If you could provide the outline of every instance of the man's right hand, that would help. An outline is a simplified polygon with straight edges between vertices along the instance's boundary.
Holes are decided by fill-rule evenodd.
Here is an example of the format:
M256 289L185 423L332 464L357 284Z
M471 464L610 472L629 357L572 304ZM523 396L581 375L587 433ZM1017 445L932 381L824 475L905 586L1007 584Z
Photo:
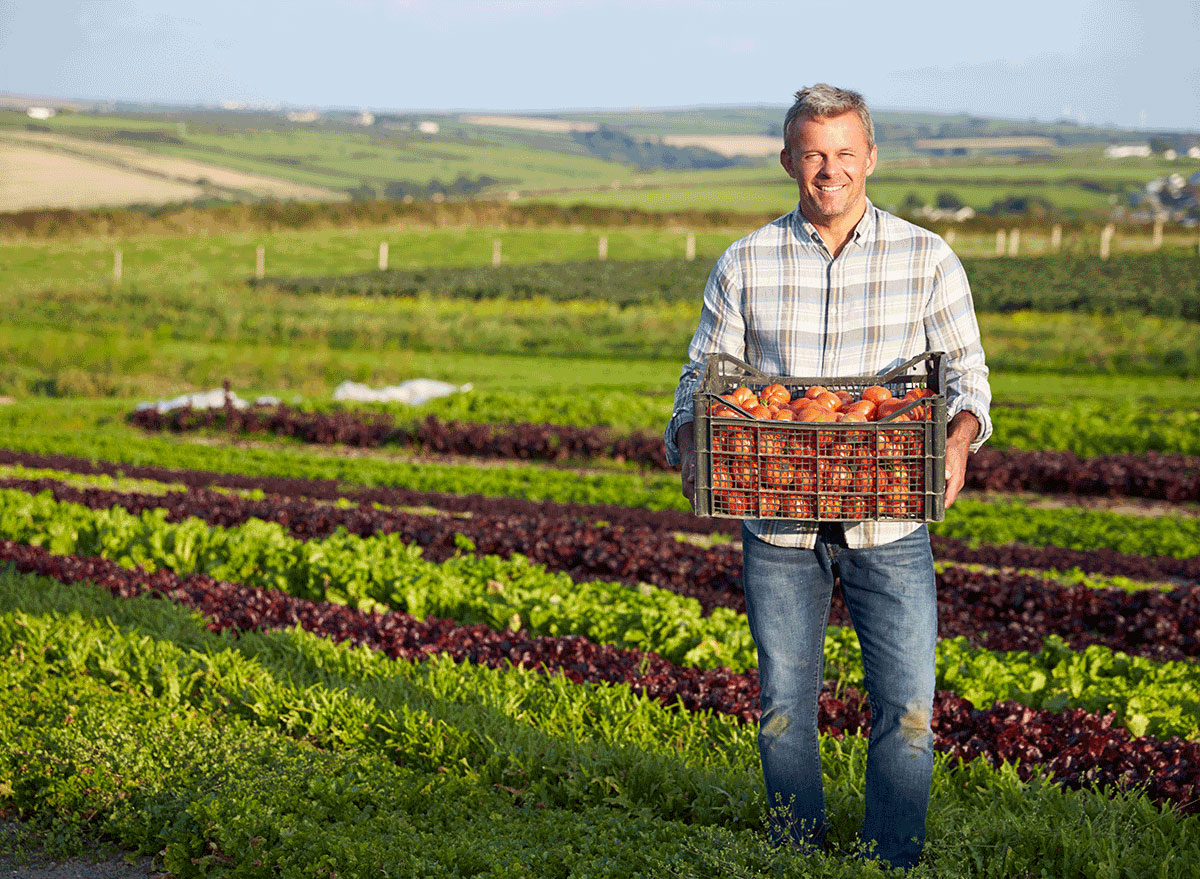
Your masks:
M696 464L694 430L694 423L690 422L680 426L677 431L676 440L680 455L681 465L681 492L695 510L695 496Z

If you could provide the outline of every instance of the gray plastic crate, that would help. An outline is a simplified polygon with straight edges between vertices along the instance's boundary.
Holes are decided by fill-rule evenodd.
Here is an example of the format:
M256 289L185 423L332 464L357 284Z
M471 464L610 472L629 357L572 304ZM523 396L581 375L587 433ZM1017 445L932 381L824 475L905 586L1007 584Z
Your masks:
M710 355L695 397L696 483L695 514L704 516L815 521L943 521L945 513L945 464L946 414L944 353L929 351L881 375L852 377L783 377L766 375L729 354ZM719 418L708 413L711 405L743 384L759 395L768 384L781 384L796 398L814 384L860 396L863 390L876 384L887 388L898 398L913 388L929 388L936 396L915 400L885 420L872 422L810 422L759 420L743 414ZM920 413L925 406L923 420L896 420L901 416Z

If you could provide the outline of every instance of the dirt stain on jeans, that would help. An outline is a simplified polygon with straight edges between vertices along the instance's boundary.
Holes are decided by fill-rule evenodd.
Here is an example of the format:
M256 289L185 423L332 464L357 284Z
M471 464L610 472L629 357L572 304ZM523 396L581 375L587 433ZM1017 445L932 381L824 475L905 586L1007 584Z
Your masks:
M760 733L772 740L771 747L774 747L774 742L785 733L790 723L790 718L787 714L771 712L769 717L761 725Z
M931 744L932 734L930 723L930 712L922 705L914 700L905 706L905 712L899 720L901 736L910 747L916 750L923 750Z

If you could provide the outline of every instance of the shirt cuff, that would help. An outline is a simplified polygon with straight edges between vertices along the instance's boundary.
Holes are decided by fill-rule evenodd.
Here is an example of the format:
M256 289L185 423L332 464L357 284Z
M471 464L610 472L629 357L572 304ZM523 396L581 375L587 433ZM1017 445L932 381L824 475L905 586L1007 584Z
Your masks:
M959 396L948 406L947 423L948 425L959 412L967 411L973 414L979 422L979 431L975 439L971 443L968 450L972 453L978 451L992 434L993 428L988 409L976 401L965 397Z

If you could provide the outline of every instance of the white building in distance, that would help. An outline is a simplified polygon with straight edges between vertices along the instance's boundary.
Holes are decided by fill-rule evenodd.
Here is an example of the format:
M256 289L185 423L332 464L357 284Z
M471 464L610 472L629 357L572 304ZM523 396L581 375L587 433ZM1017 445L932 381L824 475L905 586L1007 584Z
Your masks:
M1151 154L1151 150L1149 144L1128 144L1124 145L1112 145L1105 147L1104 157L1114 159L1136 157L1148 158Z

